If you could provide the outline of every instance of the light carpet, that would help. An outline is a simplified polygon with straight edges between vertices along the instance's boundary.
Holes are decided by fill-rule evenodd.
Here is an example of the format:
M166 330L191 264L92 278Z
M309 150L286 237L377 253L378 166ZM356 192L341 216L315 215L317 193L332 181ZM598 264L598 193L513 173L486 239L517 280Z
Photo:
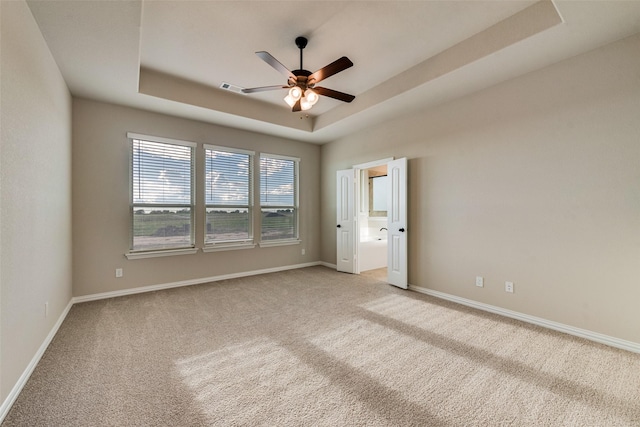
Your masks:
M79 304L75 304L5 420L3 426L615 426L640 426L640 355L613 348L416 293L401 290L369 277L341 274L324 267L313 267Z

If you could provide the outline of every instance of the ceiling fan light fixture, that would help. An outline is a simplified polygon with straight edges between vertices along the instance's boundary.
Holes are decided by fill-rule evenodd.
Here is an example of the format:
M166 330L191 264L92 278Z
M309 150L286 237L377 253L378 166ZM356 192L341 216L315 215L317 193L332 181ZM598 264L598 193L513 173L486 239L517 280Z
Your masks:
M300 105L301 110L304 111L311 109L312 105L313 106L306 98L302 98Z
M318 94L314 91L310 89L306 89L300 103L301 110L305 111L310 109L312 106L316 104L319 98Z
M300 87L296 86L295 86L290 89L289 94L292 98L296 101L302 97L303 93L302 89Z
M290 89L288 94L284 99L284 100L292 109L296 102L302 97L303 93L301 88L297 86L295 86Z
M289 95L287 95L284 99L284 100L292 109L296 102L290 95Z
M310 103L311 105L315 105L317 102L319 98L318 94L314 91L310 89L307 89L304 94L305 96L306 101Z

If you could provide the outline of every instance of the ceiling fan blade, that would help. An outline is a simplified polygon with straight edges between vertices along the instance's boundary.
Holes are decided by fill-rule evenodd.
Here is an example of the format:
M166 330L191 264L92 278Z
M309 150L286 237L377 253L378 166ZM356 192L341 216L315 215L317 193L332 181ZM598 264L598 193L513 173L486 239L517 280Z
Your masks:
M339 59L317 71L311 74L308 78L309 84L314 84L319 82L350 67L354 65L345 55Z
M345 102L349 103L355 99L355 96L323 87L314 87L313 90L320 95L329 97Z
M296 103L294 105L292 109L292 112L296 112L301 111L301 99L298 99Z
M269 53L265 51L260 51L255 53L259 57L264 61L289 79L296 81L296 76L288 69L281 63Z
M275 85L273 86L267 86L251 88L246 88L242 89L243 94L244 93L252 93L268 91L282 89L289 89L289 86Z

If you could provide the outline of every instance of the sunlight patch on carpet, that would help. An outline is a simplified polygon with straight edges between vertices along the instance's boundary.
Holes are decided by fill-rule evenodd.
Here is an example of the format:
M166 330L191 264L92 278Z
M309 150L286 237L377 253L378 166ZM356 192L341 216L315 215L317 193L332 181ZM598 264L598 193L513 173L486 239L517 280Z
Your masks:
M342 419L339 414L344 396L340 389L332 385L330 380L317 372L293 353L281 345L266 338L258 338L240 344L227 346L219 350L183 359L176 363L177 370L199 403L201 412L214 424L231 425L259 425L266 419L277 420L280 425L299 422L305 419L320 419L324 417L338 421ZM302 401L310 404L300 405Z

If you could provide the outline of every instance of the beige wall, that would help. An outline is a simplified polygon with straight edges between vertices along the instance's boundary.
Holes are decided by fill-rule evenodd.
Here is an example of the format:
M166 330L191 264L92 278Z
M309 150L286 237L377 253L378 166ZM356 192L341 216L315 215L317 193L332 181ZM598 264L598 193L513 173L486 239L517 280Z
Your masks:
M11 2L1 1L0 5L1 15L1 86L0 223L0 402L4 402L71 299L71 97L56 65L25 2ZM45 302L49 302L49 314L45 318Z
M73 294L79 296L323 260L335 264L335 171L355 164L392 156L410 158L409 283L640 343L637 308L640 292L640 118L640 35L635 36L434 109L399 119L322 147L81 99L72 101L63 80L24 1L0 2L1 73L0 230L0 403L5 400L69 302ZM129 246L129 150L126 131L301 157L301 245L135 260L123 257ZM202 209L196 223L197 246L202 246ZM504 280L515 281L516 293L504 293ZM474 287L475 275L485 276L485 288ZM124 268L124 278L115 279L114 269ZM197 180L202 180L203 166L198 162ZM49 315L45 317L44 303L49 302Z
M444 105L384 124L322 147L322 261L335 263L335 171L356 164L392 156L409 158L409 283L416 285L639 343L640 337L638 306L640 299L640 110L640 35L635 36ZM504 292L504 281L515 281L515 294ZM485 277L485 288L474 287L476 275Z
M319 260L319 146L178 118L82 99L73 99L73 296L80 296L152 285L158 285L249 271L295 265ZM203 143L254 150L260 152L300 157L300 229L301 245L251 249L133 260L126 259L124 255L129 249L130 241L129 196L129 142L125 134L129 131L139 133L197 142L199 152ZM196 247L202 247L204 228L203 218L204 212L202 191L195 190L200 206L196 211ZM204 163L203 156L197 156L196 189L202 188ZM123 268L125 277L115 278L115 268ZM303 247L307 254L300 254Z

